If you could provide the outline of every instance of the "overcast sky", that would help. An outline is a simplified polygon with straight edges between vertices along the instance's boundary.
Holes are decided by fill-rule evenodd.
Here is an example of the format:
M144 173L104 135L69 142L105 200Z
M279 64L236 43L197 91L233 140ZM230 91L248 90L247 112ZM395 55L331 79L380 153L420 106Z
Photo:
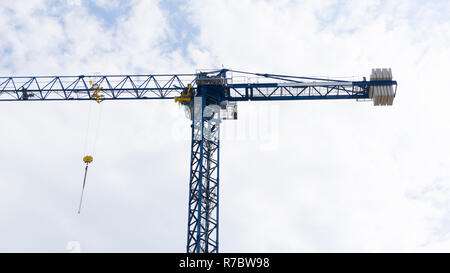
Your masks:
M374 107L372 102L340 101L245 102L239 104L239 121L223 121L220 160L220 252L247 252L450 251L450 96L445 83L448 76L450 53L450 2L446 0L422 1L253 1L247 0L205 1L29 0L2 0L0 4L0 76L165 73L191 73L199 69L224 67L247 71L305 76L350 77L369 77L371 68L390 67L399 85L393 107ZM68 252L79 247L82 252L184 252L186 242L190 144L190 123L176 104L170 101L90 102L0 102L0 252ZM77 213L84 168L82 159L86 151L86 132L93 134L97 127L99 132L94 157L88 177L82 214ZM101 126L94 125L101 111Z

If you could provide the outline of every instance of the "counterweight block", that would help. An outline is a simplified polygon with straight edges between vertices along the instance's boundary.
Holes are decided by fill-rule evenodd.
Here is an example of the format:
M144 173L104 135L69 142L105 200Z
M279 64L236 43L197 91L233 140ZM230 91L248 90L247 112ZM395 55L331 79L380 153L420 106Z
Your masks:
M395 96L395 91L394 93L393 85L371 85L369 91L369 98L372 98L375 106L386 105L390 106L393 105L393 101ZM371 82L375 82L392 81L392 70L385 68L377 68L372 70L370 78Z

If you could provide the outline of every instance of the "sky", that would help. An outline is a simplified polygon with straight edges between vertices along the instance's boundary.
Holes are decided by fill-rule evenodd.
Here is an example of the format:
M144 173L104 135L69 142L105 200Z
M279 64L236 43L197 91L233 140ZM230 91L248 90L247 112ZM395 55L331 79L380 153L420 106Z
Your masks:
M447 76L450 57L450 4L447 0L412 1L311 1L199 0L195 1L41 0L4 0L0 5L0 76L45 75L191 73L201 69L227 68L245 71L303 76L350 77L357 79L370 76L371 68L390 67L399 87L392 107L374 107L371 101L351 101L240 102L238 106L239 120L222 122L220 161L220 252L450 252L450 128L449 92L442 85ZM190 139L190 123L178 105L169 101L108 101L98 105L92 102L0 102L0 252L184 252L186 248ZM82 158L95 143L94 161L89 170L82 212L77 214L84 168Z

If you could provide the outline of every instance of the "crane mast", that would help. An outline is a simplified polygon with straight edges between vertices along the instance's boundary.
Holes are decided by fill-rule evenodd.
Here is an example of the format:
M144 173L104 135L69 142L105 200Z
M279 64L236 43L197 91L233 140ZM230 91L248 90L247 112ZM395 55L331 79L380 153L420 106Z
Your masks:
M219 204L218 200L219 190L219 172L220 122L220 107L225 95L226 72L222 72L215 76L209 76L206 74L199 74L196 79L197 93L193 98L193 102L184 103L192 113L191 174L190 172L188 232L187 252L203 253L218 252L218 238L219 234L218 229Z
M73 100L138 100L173 99L184 107L188 116L192 122L188 215L187 246L185 250L189 253L217 253L219 249L219 174L220 142L220 124L222 119L237 119L237 102L242 101L324 100L336 99L371 100L377 105L392 105L397 90L397 82L392 79L392 71L388 69L373 69L369 81L364 78L357 81L349 81L332 79L253 73L224 69L190 74L133 75L87 76L40 76L18 77L0 77L0 101L50 101ZM221 114L224 110L231 110L231 116ZM228 77L230 73L244 77Z

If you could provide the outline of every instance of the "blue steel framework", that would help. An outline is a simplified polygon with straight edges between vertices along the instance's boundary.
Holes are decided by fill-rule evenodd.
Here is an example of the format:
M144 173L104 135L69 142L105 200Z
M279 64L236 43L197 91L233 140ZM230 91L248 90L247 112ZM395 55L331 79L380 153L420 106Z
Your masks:
M97 100L100 95L102 100L163 99L172 99L186 93L188 84L192 86L189 100L183 103L190 108L192 121L191 163L190 170L187 252L203 253L218 252L219 188L219 142L220 109L221 102L232 101L310 100L321 99L369 99L369 87L377 85L388 85L397 86L397 81L358 81L347 81L317 78L252 73L223 69L221 70L191 74L87 76L12 77L0 77L0 101L47 101L70 100ZM228 72L246 76L244 80L236 81L237 77L226 78Z
M188 222L188 233L187 252L201 253L218 252L218 222L219 208L218 204L219 184L219 133L220 111L215 111L208 114L205 113L208 99L212 103L220 104L219 97L213 96L208 98L208 88L201 88L202 96L195 99L193 110L191 162Z
M172 99L179 95L185 89L188 84L192 84L196 91L195 80L199 75L226 75L226 72L234 72L239 74L256 76L255 81L265 80L267 82L255 82L247 81L234 83L232 78L228 79L223 83L224 91L223 96L225 100L232 101L261 100L303 100L326 99L369 99L369 86L380 85L397 85L397 81L346 81L316 78L298 77L240 72L232 70L222 70L206 73L191 74L141 75L82 76L55 76L33 77L0 77L0 101L83 100L92 100L93 89L90 83L92 81L97 86L103 89L98 93L103 95L105 100L156 99Z

